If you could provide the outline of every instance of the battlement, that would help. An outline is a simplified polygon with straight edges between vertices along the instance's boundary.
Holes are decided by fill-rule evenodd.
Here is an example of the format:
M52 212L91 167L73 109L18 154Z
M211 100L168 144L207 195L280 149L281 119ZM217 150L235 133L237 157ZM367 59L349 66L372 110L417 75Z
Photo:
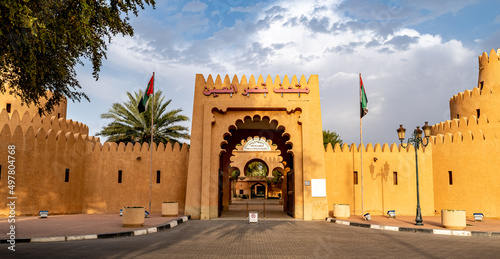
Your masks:
M450 107L452 106L456 106L463 103L467 103L475 99L476 99L487 96L493 96L493 98L497 98L500 94L500 83L495 83L494 85L488 84L484 84L482 90L480 87L476 87L471 90L465 90L464 92L460 92L457 94L450 98L449 103L450 101Z
M496 134L492 131L483 131L480 129L476 129L473 131L469 131L459 132L440 134L431 137L432 143L436 146L448 144L470 143L482 141L496 141L500 140L494 135Z
M107 142L101 144L98 137L90 136L86 134L77 133L68 131L51 129L47 130L43 127L35 128L37 127L30 126L24 129L21 125L14 126L14 128L5 123L0 132L0 138L7 143L15 143L19 145L22 143L31 145L35 142L44 142L45 144L54 148L59 145L67 146L68 144L72 145L76 149L81 146L81 150L73 150L82 154L84 147L81 145L86 142L88 146L86 153L93 152L112 152L121 153L150 154L150 149L148 143L141 144L137 143L135 145L130 143L126 144L122 143L118 144L113 142ZM154 153L166 154L171 153L188 153L189 151L188 145L185 143L181 146L178 142L173 145L169 143L165 144L161 143L157 146L154 142L153 147Z
M118 144L114 142L106 142L103 144L99 143L101 142L97 142L92 145L92 152L110 152L133 153L141 153L150 154L150 148L149 143L142 143L144 144L136 143L135 144L129 143L126 144L122 142ZM182 147L178 142L173 145L170 143L165 144L161 143L157 145L154 142L152 146L154 152L159 153L188 153L189 149L187 144L183 142Z
M85 134L63 131L65 130L57 130L51 129L47 130L43 127L35 127L31 126L24 128L20 125L16 125L13 129L9 124L4 124L0 132L0 136L3 140L18 144L35 141L35 140L39 141L56 142L62 143L63 142L74 143L78 142L78 143L82 142L99 143L99 138Z
M488 58L487 52L479 56L479 71L477 88L476 86L471 90L466 90L455 95L449 100L450 110L450 119L465 117L469 117L472 115L476 115L478 117L483 114L487 114L489 116L500 117L498 110L500 106L500 48L496 51L492 49Z
M500 74L499 76L500 68L500 48L496 52L493 48L490 52L489 58L485 51L481 56L478 57L479 61L479 66L478 87L481 87L481 82L485 82L483 83L492 85L500 83Z
M326 153L352 153L350 152L359 153L361 152L366 153L407 153L414 152L414 148L411 144L404 148L399 144L393 143L389 146L389 144L385 143L381 146L380 143L376 143L374 147L371 143L367 144L365 149L364 143L358 146L354 143L350 145L344 143L341 147L337 142L333 148L330 142L328 144L325 150ZM424 153L426 152L426 148L422 148L418 151Z
M68 120L54 116L46 117L48 116L40 116L37 112L33 116L26 110L21 119L19 112L15 109L10 117L4 108L0 113L0 125L9 125L11 129L20 126L24 134L30 126L37 130L40 128L44 128L47 130L61 131L72 132L84 135L87 135L89 131L89 127L84 124L70 119Z
M446 120L448 121L438 123L432 126L431 135L435 135L442 134L459 132L472 131L479 129L483 131L494 131L495 126L497 126L493 123L498 122L498 118L492 117L486 115L482 115L479 119L475 116L465 117L461 117L460 119ZM497 132L494 136L500 137Z
M447 143L457 143L462 142L495 140L500 139L500 127L496 124L490 121L498 122L497 118L489 118L485 115L482 115L479 119L475 116L467 117L462 117L458 119L449 120L433 125L431 133L434 145L437 145Z
M271 75L267 76L265 82L262 75L259 75L256 82L254 75L250 76L249 81L244 74L241 78L241 80L239 80L237 75L234 75L231 82L229 75L225 75L223 82L220 75L216 75L215 83L211 74L210 74L206 80L203 75L200 75L205 81L205 84L213 86L227 86L232 84L237 86L241 85L258 86L262 86L263 84L267 85L282 86L295 86L300 84L301 86L308 85L310 80L312 76L310 76L308 80L303 74L300 78L300 82L295 74L290 81L288 75L284 75L283 82L277 74L273 82Z

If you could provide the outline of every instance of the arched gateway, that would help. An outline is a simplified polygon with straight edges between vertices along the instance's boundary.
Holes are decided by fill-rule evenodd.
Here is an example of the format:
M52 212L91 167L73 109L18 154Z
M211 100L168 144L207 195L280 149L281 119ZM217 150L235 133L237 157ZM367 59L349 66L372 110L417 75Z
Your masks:
M286 75L282 82L278 76L273 81L269 75L265 82L261 75L256 81L252 75L248 81L244 75L240 82L235 75L232 80L226 75L223 82L219 75L214 82L211 74L206 81L203 75L197 74L196 79L192 124L191 146L190 150L185 209L193 218L208 219L218 217L219 209L228 205L230 198L230 172L236 168L243 172L244 166L252 159L265 161L270 175L274 168L283 170L283 161L291 170L285 175L288 188L284 194L288 198L285 204L295 218L312 219L324 219L328 214L326 195L325 188L325 162L322 138L322 127L318 79L317 75L311 75L308 81L303 75L298 82L296 75L290 80ZM254 141L253 148L245 150L250 141ZM315 198L311 193L315 190Z

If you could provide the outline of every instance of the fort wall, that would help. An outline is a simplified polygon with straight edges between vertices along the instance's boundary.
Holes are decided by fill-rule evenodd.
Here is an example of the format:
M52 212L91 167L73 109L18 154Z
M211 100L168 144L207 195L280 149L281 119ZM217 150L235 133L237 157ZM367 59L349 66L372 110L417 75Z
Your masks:
M471 216L475 213L483 213L486 217L493 218L500 218L500 177L499 168L500 162L500 158L498 149L500 144L499 133L498 128L496 131L488 130L483 132L480 128L472 130L460 130L453 133L439 134L433 138L434 145L433 150L433 167L435 203L435 209L439 212L444 209L466 210L467 216Z
M396 210L397 215L414 215L417 201L416 192L415 149L411 145L405 149L395 144L381 146L377 143L374 147L371 143L366 146L362 145L358 147L354 144L349 145L345 144L341 147L338 143L333 149L330 144L326 147L325 155L328 207L331 214L333 209L333 204L351 204L351 214L361 215L361 151L363 158L363 203L364 213L370 213L374 215L385 215L388 210ZM420 185L420 199L423 215L434 215L434 191L432 166L433 162L432 151L432 145L418 151L418 162ZM354 176L357 171L357 184Z
M83 134L51 129L47 130L43 127L36 130L31 126L24 131L19 124L13 129L6 123L0 133L0 196L6 205L8 196L13 196L8 193L8 145L15 145L15 179L16 215L37 215L39 210L48 210L52 214L91 213L118 213L122 206L144 206L148 209L150 169L150 152L148 144L134 146L114 143L104 143L103 145L94 138ZM170 201L178 201L182 212L184 207L188 154L187 145L158 145L153 145L153 158L152 213L161 212L161 202ZM0 215L6 216L9 212L7 206L1 206ZM118 170L122 170L122 183L118 183ZM157 171L160 171L160 183L156 183Z
M23 114L28 111L31 114L38 114L42 115L40 109L34 105L28 106L22 102L19 98L13 95L8 94L10 86L6 88L7 94L0 94L0 110L6 109L5 110L9 109L8 115L11 117L14 111L18 111L19 114ZM67 100L65 99L58 105L54 106L54 109L49 113L45 115L49 117L55 116L57 119L61 118L66 119L67 111ZM44 106L47 100L45 99L40 100L40 105ZM53 93L47 92L50 98Z
M99 143L89 144L84 148L88 158L85 169L83 213L116 213L124 206L144 206L148 211L149 201L150 171L151 152L148 144L119 144L107 142L102 145ZM180 213L184 213L184 209L186 190L186 182L189 152L186 143L181 147L177 142L173 147L169 142L166 146L162 143L157 146L153 143L152 200L151 209L153 213L161 213L161 202L179 202ZM123 173L119 184L119 169ZM158 184L158 170L160 181Z
M60 118L55 117L57 116L41 116L37 113L33 113L29 111L27 111L21 114L18 110L15 110L9 114L6 109L2 109L0 113L0 125L9 125L11 129L15 129L17 126L21 126L23 133L26 133L26 130L30 127L37 131L38 129L43 128L47 131L51 129L55 131L63 131L77 133L85 135L89 134L89 129L87 125L70 119ZM99 141L99 138L92 138L96 141Z
M484 52L479 58L479 68L478 85L472 90L467 90L451 97L449 102L450 106L450 113L451 119L459 119L462 117L469 117L473 115L479 118L484 114L488 115L493 122L498 122L500 115L500 49L498 54L494 49L492 49L489 56Z

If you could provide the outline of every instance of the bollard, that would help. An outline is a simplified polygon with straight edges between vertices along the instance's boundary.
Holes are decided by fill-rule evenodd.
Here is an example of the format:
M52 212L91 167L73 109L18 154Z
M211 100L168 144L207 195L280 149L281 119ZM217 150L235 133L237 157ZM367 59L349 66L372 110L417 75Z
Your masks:
M246 203L246 213L247 217L246 215L247 218L249 214L249 205L247 201Z
M265 211L266 213L265 206L265 200L263 203L263 217L266 218L266 214Z

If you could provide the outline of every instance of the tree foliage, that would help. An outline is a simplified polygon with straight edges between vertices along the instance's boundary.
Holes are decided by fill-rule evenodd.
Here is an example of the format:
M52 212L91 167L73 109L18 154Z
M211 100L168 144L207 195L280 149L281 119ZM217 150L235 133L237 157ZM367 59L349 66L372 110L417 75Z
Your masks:
M154 126L153 137L153 142L157 143L179 142L178 138L189 139L189 135L187 134L188 128L177 124L184 121L189 121L188 117L181 115L182 109L167 111L167 106L171 103L171 99L165 102L161 91L158 91L150 98L147 110L139 114L138 105L144 93L142 90L133 94L126 92L129 100L123 103L114 103L109 111L101 115L101 118L114 120L95 135L108 137L107 141L112 142L126 142L138 143L151 142L151 106L154 105L153 128Z
M246 169L245 174L248 177L266 177L268 172L268 170L265 164L259 161L256 161L249 163Z
M86 93L78 91L81 87L76 77L75 67L78 63L83 65L82 58L90 60L93 67L93 77L97 80L103 58L106 58L107 45L113 36L119 34L133 36L133 29L129 22L129 14L132 13L137 16L139 9L144 9L145 5L155 6L155 0L39 0L35 1L19 0L1 0L0 5L0 93L4 93L8 90L10 94L17 96L27 105L41 106L39 100L43 98L49 99L43 108L47 112L66 98L74 101L80 101L82 97L88 100ZM48 95L47 90L53 93Z
M323 139L325 149L327 145L329 143L331 143L332 147L334 147L336 143L340 143L338 144L342 146L343 142L340 138L340 137L336 132L327 130L323 130Z

